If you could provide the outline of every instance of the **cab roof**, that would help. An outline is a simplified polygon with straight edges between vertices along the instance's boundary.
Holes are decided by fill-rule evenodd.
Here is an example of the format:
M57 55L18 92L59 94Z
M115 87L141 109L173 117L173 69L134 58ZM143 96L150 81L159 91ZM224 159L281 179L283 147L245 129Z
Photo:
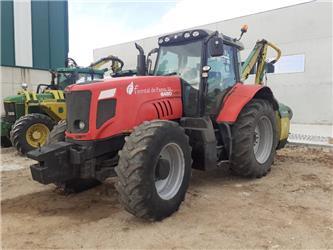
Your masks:
M197 40L200 40L214 33L215 32L210 30L204 29L195 29L191 30L187 30L162 36L158 38L158 44L161 46L167 46L184 43ZM224 35L220 33L220 34L224 41L224 43L237 47L239 50L243 50L244 48L243 44L240 42L228 36Z

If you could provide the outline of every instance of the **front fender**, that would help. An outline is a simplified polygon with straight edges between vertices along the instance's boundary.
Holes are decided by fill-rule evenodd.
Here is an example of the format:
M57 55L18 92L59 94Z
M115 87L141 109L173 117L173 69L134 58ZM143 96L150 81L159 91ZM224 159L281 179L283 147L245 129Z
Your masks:
M239 114L243 108L249 101L255 97L267 100L271 102L275 110L279 109L278 108L278 104L274 97L272 92L269 87L264 86L260 85L245 85L238 82L229 92L226 96L223 101L221 110L217 116L216 121L219 123L225 122L228 123L233 123L236 121Z

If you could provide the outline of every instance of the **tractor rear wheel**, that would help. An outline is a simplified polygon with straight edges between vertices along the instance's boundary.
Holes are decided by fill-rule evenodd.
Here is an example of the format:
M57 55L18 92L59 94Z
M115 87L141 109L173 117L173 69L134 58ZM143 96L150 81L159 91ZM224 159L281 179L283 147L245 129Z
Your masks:
M54 121L49 117L43 114L33 113L34 114L29 114L21 117L15 122L10 133L10 139L13 145L21 154L25 154L30 151L44 145L46 142L48 136L54 125Z
M57 188L59 188L63 193L67 194L74 193L78 193L86 190L101 184L101 182L95 179L82 179L76 178L78 179L74 179L63 182L56 183ZM46 145L51 144L62 141L65 141L65 133L67 125L66 120L62 120L57 123L49 134Z
M275 113L272 106L268 101L259 99L254 99L245 106L241 112L232 128L233 144L233 150L231 158L231 169L234 174L246 177L259 178L266 175L270 171L275 155L277 143L277 131Z
M188 187L191 174L191 148L189 144L189 140L183 129L176 122L155 120L156 121L145 122L141 125L135 128L131 135L125 138L125 144L123 148L119 153L119 161L118 165L115 169L118 177L116 184L116 188L119 194L120 201L127 211L138 217L153 220L161 220L166 217L177 211L181 203L184 199Z

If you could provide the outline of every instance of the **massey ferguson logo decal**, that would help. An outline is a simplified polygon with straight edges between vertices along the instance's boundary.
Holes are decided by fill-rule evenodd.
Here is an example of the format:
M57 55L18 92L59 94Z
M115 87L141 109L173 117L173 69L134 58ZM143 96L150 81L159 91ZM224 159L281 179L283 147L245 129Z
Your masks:
M137 94L137 95L144 94L158 94L162 97L169 97L173 95L173 91L171 87L162 87L164 88L156 87L151 87L147 88L139 89L139 85L138 85L133 82L132 82L126 87L126 91L128 95Z
M134 88L134 82L132 82L127 86L126 91L128 95L132 95L134 91L135 86Z

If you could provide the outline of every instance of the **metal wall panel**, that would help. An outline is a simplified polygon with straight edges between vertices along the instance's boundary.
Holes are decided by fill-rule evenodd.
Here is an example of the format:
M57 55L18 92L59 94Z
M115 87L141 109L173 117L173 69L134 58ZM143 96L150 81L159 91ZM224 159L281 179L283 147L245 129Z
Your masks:
M49 1L33 1L31 2L32 24L32 38L33 60L33 66L36 68L50 68L50 46L49 23Z
M11 66L15 65L14 38L14 29L13 8L13 1L0 1L1 15L1 65L4 65Z
M49 19L50 41L50 68L54 69L58 67L63 67L65 58L67 58L68 50L68 5L67 1L50 1L49 4Z

